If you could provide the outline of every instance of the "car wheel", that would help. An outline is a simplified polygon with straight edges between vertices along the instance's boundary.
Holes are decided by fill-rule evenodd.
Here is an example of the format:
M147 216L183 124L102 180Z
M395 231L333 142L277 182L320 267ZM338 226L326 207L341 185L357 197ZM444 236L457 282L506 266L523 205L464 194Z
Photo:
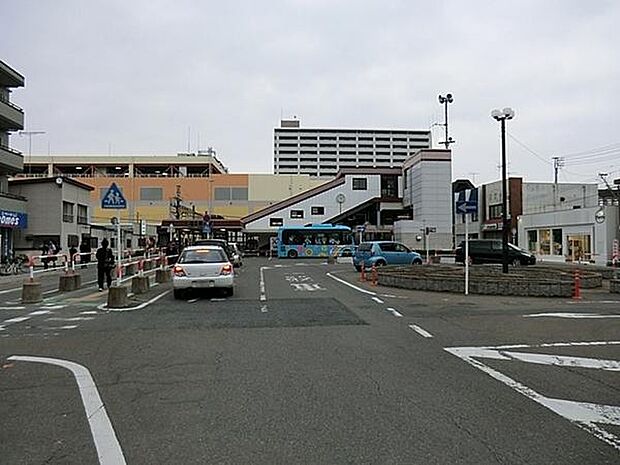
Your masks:
M515 267L520 267L522 264L520 260L516 258L512 261L512 266Z
M375 262L375 266L377 267L381 267L386 265L386 262L383 260L377 260L379 261Z
M295 250L289 250L287 255L288 255L289 258L297 258L298 256L298 252Z
M414 259L412 263L414 265L422 265L422 263L423 263L421 259Z
M234 288L232 287L228 288L225 288L224 293L225 296L228 297L232 297L234 293Z
M173 291L173 295L175 299L182 299L184 296L184 291L180 289L174 289Z

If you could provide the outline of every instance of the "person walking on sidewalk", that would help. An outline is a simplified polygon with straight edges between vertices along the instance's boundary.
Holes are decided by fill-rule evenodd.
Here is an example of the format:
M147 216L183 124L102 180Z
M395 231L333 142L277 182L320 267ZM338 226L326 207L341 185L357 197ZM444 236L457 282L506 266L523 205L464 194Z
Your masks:
M111 273L115 263L113 252L108 246L109 244L108 240L104 238L101 243L101 247L96 251L98 285L99 291L103 291L104 276L109 290L112 280Z

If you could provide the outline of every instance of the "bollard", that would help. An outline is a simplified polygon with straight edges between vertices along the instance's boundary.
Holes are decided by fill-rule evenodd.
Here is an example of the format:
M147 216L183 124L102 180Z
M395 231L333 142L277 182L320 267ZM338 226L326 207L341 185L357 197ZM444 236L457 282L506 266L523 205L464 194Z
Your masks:
M77 275L71 274L63 274L59 276L59 292L68 292L72 291L77 290L75 276Z
M25 304L36 303L40 302L44 299L42 297L41 282L30 280L31 279L24 281L23 285L22 292L21 302Z
M157 269L156 272L156 282L159 283L163 283L170 282L171 280L171 275L169 270L163 269Z
M575 268L574 273L574 285L573 296L573 300L579 300L581 299L580 286L580 270Z
M375 286L377 285L377 269L375 264L373 264L371 268L371 283L374 287Z
M107 308L120 308L127 307L128 305L127 288L122 286L112 286L108 291L108 295Z
M360 280L361 282L365 282L366 281L365 268L365 264L363 261L361 264L361 271Z
M142 294L148 291L149 287L149 276L136 276L132 278L132 284L131 291L135 294Z

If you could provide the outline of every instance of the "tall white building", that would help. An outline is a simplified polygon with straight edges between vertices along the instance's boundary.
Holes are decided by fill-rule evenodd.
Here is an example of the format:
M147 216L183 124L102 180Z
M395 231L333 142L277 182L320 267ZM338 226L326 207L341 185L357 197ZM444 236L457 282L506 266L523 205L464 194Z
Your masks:
M400 168L408 156L420 149L427 149L431 147L431 134L429 130L367 129L307 128L300 127L300 120L282 120L280 128L274 128L274 174L308 174L312 176L334 176L342 168Z

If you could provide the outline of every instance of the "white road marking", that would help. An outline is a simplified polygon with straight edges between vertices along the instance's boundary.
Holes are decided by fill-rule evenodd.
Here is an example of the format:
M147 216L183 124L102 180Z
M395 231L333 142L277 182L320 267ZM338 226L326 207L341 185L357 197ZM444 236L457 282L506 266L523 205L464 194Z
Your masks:
M200 299L196 298L192 298L194 299L187 300L187 304L188 302L189 304L197 302Z
M335 280L345 285L358 291L359 292L370 295L376 295L376 292L369 291L367 290L354 285L330 273L326 273L326 275Z
M395 309L391 307L388 307L386 310L393 314L396 317L402 317L403 315Z
M46 319L46 321L63 321L68 322L83 321L87 321L95 319L94 317L89 317L85 316L83 317L51 317Z
M79 327L79 325L62 325L64 326L48 327L47 327L43 329L50 330L70 330L75 329Z
M267 300L266 295L266 289L264 275L264 270L266 269L270 269L270 267L261 267L259 271L260 277L260 281L259 285L260 291L260 301L265 301Z
M49 310L45 309L42 310L39 310L31 312L27 315L32 316L36 316L41 315L53 313Z
M46 309L52 310L61 309L66 307L66 305L59 305L47 304L43 307Z
M42 294L45 295L53 293L59 292L59 289L53 289L51 290L43 291Z
M560 356L552 354L526 353L520 353L501 350L508 348L559 347L605 345L618 345L620 341L569 342L529 345L482 347L459 347L445 348L446 351L456 356L527 397L577 425L618 450L620 450L620 438L599 426L603 424L620 426L620 406L599 404L546 397L530 388L475 359L483 358L506 360L517 360L530 363L560 366L577 366L583 368L592 368L607 371L617 371L620 366L620 362L611 360L602 360L568 356Z
M311 283L291 283L290 286L296 291L317 291L326 290L326 289L315 283L309 284Z
M76 380L97 452L100 465L126 465L124 455L94 381L90 372L86 367L71 361L44 357L19 356L13 355L7 360L48 364L62 367L71 371Z
M156 296L148 301L144 302L138 306L121 308L113 308L107 309L107 303L98 306L97 308L101 310L106 310L112 312L121 312L139 310L146 307L151 304L155 302L166 295L172 291L168 290Z
M0 291L0 295L8 293L16 292L17 291L21 291L22 289L22 287L17 287L19 288L14 288Z
M413 330L417 333L426 338L431 338L434 336L433 335L419 326L414 324L409 324L408 327Z
M375 296L374 297L370 298L374 301L379 304L383 304L385 302L379 298Z
M263 313L267 313L268 311L267 305L261 305L261 312Z
M393 294L381 294L382 297L392 298L396 298L397 296Z
M620 304L620 301L616 300L607 300L595 301L575 300L565 301L566 304Z
M88 311L83 311L79 312L80 314L85 315L94 315L99 313L95 310L90 310Z
M5 320L2 323L3 326L22 322L30 319L30 316L18 316L20 317L16 317Z
M21 310L25 309L25 306L5 306L7 307L2 306L1 308L0 306L0 310Z
M555 313L551 312L552 313L542 313L530 314L524 315L525 318L548 317L560 318L573 319L593 319L616 318L620 318L620 314L606 314L608 315L593 313L577 313L559 312Z

